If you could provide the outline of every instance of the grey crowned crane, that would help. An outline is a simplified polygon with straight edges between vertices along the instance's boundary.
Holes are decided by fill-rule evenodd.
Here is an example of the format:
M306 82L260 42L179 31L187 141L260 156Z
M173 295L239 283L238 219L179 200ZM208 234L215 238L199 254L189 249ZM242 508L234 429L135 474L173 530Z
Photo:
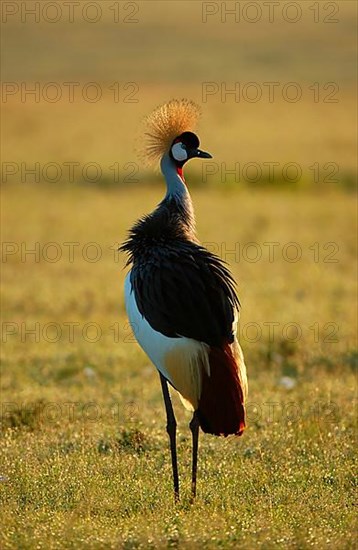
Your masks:
M167 418L167 430L170 442L175 500L179 500L179 483L176 447L176 422L169 392L168 383L178 392L185 406L193 411L190 427L193 445L192 466L192 501L196 494L196 482L199 427L205 432L219 436L242 435L245 425L245 400L247 392L246 370L242 352L235 334L240 304L234 288L235 283L223 261L203 247L196 238L193 205L183 174L183 167L188 160L194 158L211 158L210 154L199 149L199 140L194 131L200 112L198 106L189 100L172 100L153 111L145 120L147 126L143 151L147 161L159 161L167 186L166 195L154 211L140 219L130 230L128 238L120 248L129 254L127 265L132 265L125 282L126 310L137 340L159 372Z

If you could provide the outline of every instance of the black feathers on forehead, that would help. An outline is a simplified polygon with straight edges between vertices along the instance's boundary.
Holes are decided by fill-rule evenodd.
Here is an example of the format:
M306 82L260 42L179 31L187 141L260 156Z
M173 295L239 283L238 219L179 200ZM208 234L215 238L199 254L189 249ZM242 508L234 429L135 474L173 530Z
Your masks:
M183 143L190 149L195 149L199 147L200 142L198 136L192 132L188 131L187 131L185 132L184 132L174 139L173 144L175 143L179 143L179 142Z

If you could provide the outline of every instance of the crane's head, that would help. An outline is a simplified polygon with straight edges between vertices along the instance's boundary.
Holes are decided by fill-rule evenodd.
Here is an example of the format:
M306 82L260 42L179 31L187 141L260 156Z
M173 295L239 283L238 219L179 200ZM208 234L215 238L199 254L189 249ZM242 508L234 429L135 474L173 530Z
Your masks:
M171 160L175 163L177 169L181 169L186 162L192 158L213 158L210 154L199 149L199 139L193 131L196 127L200 114L200 108L195 102L185 99L178 100L174 99L158 107L148 116L144 120L144 126L142 130L139 144L140 146L138 151L143 161L147 164L155 164L168 154Z
M185 163L192 158L212 158L212 155L199 149L200 142L198 136L192 132L186 131L181 134L175 138L171 146L169 153L170 158L172 159L178 168L182 168Z

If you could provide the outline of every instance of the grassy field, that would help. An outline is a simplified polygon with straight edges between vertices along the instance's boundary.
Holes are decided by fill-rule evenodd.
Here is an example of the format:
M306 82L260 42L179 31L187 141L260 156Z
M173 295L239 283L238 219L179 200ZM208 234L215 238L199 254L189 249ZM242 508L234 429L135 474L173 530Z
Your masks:
M19 86L19 92L7 97L2 106L2 244L1 299L2 306L0 482L1 549L135 549L139 548L354 549L356 543L357 325L356 304L356 131L355 2L340 1L337 25L321 22L331 8L324 3L318 24L306 2L301 1L302 20L293 25L282 20L280 9L274 24L264 19L255 24L229 19L221 24L220 13L203 24L203 2L139 2L138 24L113 24L107 1L103 0L103 19L95 25L76 18L75 23L20 22L15 16L3 25L2 73L5 82ZM221 439L200 434L198 500L190 506L190 419L174 391L173 398L179 424L179 460L182 500L176 507L173 502L170 463L159 377L133 337L126 318L123 298L124 258L116 251L134 220L157 205L165 189L158 176L141 167L133 151L139 120L162 101L184 96L202 103L203 115L200 127L201 146L215 155L208 176L199 161L188 166L187 179L194 199L200 240L230 264L243 305L239 333L249 373L248 427L242 438ZM265 97L256 103L213 95L203 101L203 84L213 81L217 86L271 81L299 83L303 99L295 103ZM311 86L337 83L337 103L314 102ZM81 94L87 82L96 82L104 94L98 103L86 102ZM281 175L284 164L294 161L302 170L302 178L293 184ZM253 184L244 176L244 165L251 162L263 169L263 177ZM49 82L55 83L64 95L57 103L42 97ZM40 100L21 96L22 85L39 86ZM67 99L65 82L79 82L73 103ZM125 102L127 82L135 83L135 103ZM279 163L273 182L268 181L267 163ZM112 83L119 82L119 100L114 102ZM101 178L93 177L93 162L101 171ZM77 163L72 178L67 163Z
M160 198L160 187L116 190L89 189L79 186L52 189L41 187L8 186L2 196L7 207L2 240L25 244L37 254L24 256L9 249L3 269L3 324L3 350L2 389L3 413L1 507L3 548L124 548L173 547L354 548L355 431L355 346L354 267L355 239L351 229L354 222L354 203L350 194L269 191L195 190L194 195L201 239L212 247L218 246L238 279L243 308L240 332L249 370L250 388L247 432L238 440L202 436L200 448L199 495L195 506L189 506L190 448L189 418L175 396L179 421L179 450L183 501L176 507L172 504L171 474L159 380L152 365L134 342L126 323L122 292L124 260L112 250L132 221ZM263 255L255 264L239 248L234 256L229 251L255 240ZM302 258L293 264L282 257L285 244L293 242L302 249ZM265 242L278 242L274 261L270 263ZM71 264L67 243L77 242ZM310 248L316 242L322 247L315 259ZM82 257L94 258L96 249L102 259L92 263ZM267 323L276 323L274 336L270 336ZM337 249L322 249L327 242L336 242ZM97 249L85 248L89 242L99 243ZM73 339L69 332L68 323L73 323ZM60 248L45 247L55 241ZM56 253L63 257L51 264Z

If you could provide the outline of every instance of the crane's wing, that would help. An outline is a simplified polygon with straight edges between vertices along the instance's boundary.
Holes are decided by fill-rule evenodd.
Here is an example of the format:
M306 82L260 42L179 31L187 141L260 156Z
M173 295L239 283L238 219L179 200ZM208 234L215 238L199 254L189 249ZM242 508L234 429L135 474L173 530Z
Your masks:
M225 342L232 343L234 339L233 328L235 310L239 308L239 301L235 292L233 278L222 260L196 243L175 241L175 245L160 246L160 248L152 247L142 256L140 261L134 262L130 278L138 309L153 329L169 337L188 337L205 343L211 346L220 346Z

